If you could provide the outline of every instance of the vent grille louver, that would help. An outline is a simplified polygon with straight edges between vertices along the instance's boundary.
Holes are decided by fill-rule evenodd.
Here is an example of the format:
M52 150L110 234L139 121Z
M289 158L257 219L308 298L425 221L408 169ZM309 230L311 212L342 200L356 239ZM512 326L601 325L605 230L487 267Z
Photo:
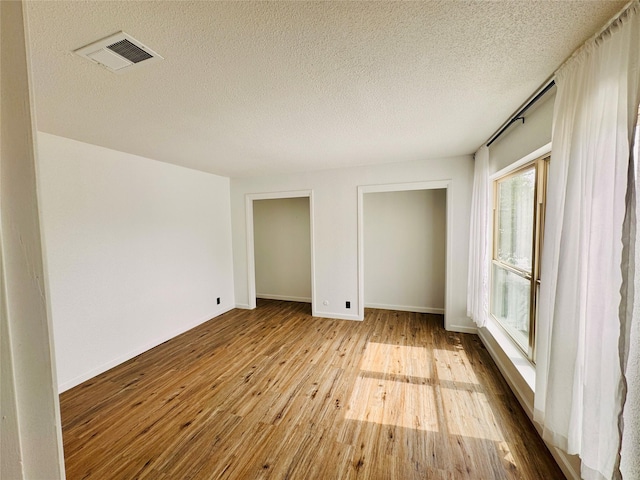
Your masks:
M106 38L77 49L74 53L102 66L111 71L118 74L137 68L143 65L148 65L164 59L161 56L131 36L123 32L119 32Z
M124 39L120 41L107 46L107 48L112 51L125 58L133 63L138 63L142 61L154 57L144 50L140 48L128 40Z

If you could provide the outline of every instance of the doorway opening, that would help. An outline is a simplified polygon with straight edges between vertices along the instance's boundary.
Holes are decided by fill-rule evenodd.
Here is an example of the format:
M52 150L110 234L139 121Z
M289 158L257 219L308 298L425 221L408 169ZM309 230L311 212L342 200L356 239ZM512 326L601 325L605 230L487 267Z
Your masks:
M312 316L314 311L314 297L313 210L313 199L311 190L300 192L283 192L247 195L246 204L249 308L256 308L258 298L310 303Z
M364 259L365 307L392 310L444 314L445 268L446 190L440 189L390 192L368 193L364 195Z
M444 327L448 327L447 313L450 302L451 261L450 257L451 227L450 180L443 181L364 186L358 187L359 317L364 318L364 307L427 313L444 314Z

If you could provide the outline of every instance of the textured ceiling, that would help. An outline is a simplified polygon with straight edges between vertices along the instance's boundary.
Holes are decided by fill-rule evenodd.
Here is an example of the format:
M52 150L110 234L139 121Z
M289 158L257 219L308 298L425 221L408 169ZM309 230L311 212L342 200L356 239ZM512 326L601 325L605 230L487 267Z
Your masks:
M38 128L42 131L222 175L243 176L453 156L472 153L545 81L570 53L595 32L626 3L616 1L513 1L341 2L216 2L64 1L28 2L28 14ZM71 53L75 49L121 30L127 32L163 56L165 61L118 76Z

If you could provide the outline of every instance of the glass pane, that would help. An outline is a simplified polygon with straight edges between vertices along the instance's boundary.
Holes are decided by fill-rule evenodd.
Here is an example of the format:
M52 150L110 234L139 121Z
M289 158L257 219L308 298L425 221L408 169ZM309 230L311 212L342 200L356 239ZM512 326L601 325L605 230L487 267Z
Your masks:
M528 353L529 325L529 310L531 281L494 264L493 267L491 312L494 316L505 328L523 349Z
M497 258L502 261L531 273L532 265L534 214L535 168L532 168L498 183L498 196L499 200L498 211Z

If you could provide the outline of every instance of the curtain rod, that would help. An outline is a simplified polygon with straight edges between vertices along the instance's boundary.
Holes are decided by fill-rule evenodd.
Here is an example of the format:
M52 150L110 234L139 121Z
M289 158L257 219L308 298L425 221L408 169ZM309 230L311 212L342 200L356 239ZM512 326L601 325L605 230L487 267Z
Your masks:
M551 88L555 86L555 82L553 79L548 83L534 96L516 113L490 138L486 145L488 148L493 143L514 123L520 120L524 121L524 113L544 96Z
M629 0L628 3L588 40L578 47L561 65L556 72L570 60L576 56L584 49L586 45L600 38L614 26L634 5L640 9L640 0ZM514 123L519 120L525 120L522 116L524 113L555 85L555 81L552 79L534 96L495 133L490 138L486 143L487 148L493 143Z

